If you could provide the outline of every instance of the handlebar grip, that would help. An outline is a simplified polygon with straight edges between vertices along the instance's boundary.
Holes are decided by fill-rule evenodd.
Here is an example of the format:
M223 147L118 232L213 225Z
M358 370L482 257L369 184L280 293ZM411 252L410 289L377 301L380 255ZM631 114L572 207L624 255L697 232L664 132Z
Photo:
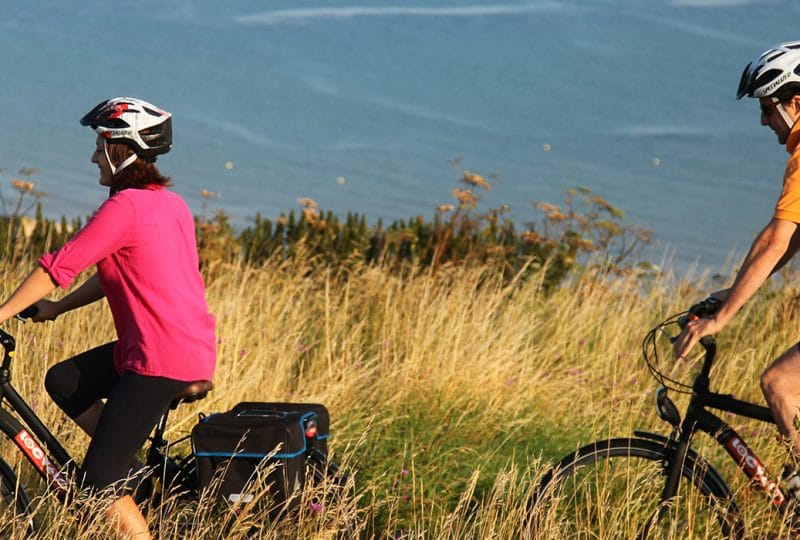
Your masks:
M714 296L709 296L709 297L694 305L688 310L690 314L700 318L714 315L723 305L723 301Z
M16 316L18 319L23 321L29 319L38 314L39 310L36 305L31 305L24 309L19 313Z

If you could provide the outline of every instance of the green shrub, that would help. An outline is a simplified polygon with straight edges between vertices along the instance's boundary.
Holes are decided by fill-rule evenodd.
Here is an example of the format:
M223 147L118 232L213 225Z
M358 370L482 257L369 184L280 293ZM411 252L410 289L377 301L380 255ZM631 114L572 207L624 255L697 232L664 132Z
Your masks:
M231 242L241 246L241 255L248 264L258 265L273 257L291 258L300 252L320 264L346 268L352 264L376 264L396 270L436 271L452 265L486 265L500 269L508 280L523 273L545 271L544 284L548 286L559 283L571 272L591 259L591 264L616 272L631 271L641 247L650 242L650 232L624 224L624 213L585 187L567 190L563 206L537 202L538 222L526 223L524 230L518 232L513 221L506 217L508 206L478 212L479 197L473 192L476 187L490 189L490 184L480 176L466 172L462 181L469 187L452 190L457 204L439 206L431 221L420 216L395 221L385 227L382 220L368 228L365 215L349 212L343 220L330 212L322 212L312 199L300 199L301 211L282 214L274 223L258 214L253 225L246 228Z
M476 190L491 190L491 184L479 175L466 171L461 178L462 185L452 191L454 204L439 205L431 219L418 216L394 221L387 226L380 219L370 227L364 214L349 212L342 218L330 212L323 212L312 199L299 199L300 210L282 214L273 221L257 214L252 225L236 233L224 211L219 210L209 218L205 203L202 215L195 218L201 266L240 262L258 267L273 258L290 261L300 256L309 268L332 268L346 271L360 265L376 265L393 272L439 272L450 267L486 267L499 270L507 281L540 274L544 288L549 288L561 282L571 273L587 264L614 272L629 272L635 269L635 258L642 246L650 242L650 232L624 224L624 213L584 187L567 190L562 205L539 202L534 204L536 220L525 224L521 232L507 215L508 206L479 211L480 196ZM35 190L33 182L12 179L11 184L19 192L13 204L0 194L4 214L0 219L0 257L14 261L34 258L63 244L81 225L80 219L54 221L43 217L39 200L44 194ZM34 203L36 207L35 219L24 215ZM203 196L219 194L203 190Z

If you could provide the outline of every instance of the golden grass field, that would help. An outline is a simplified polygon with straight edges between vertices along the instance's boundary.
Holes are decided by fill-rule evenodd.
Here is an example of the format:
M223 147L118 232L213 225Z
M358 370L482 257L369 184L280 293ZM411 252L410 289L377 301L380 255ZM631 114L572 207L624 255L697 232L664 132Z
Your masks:
M657 417L652 403L656 385L641 358L641 339L656 322L702 298L716 286L707 279L611 277L584 272L545 296L535 276L505 284L491 269L443 268L438 273L401 276L368 266L340 274L293 262L273 261L258 269L220 264L205 268L209 303L218 323L219 352L214 391L203 401L181 407L172 418L170 435L176 437L189 431L199 412L219 412L243 400L321 402L331 411L331 457L354 474L355 484L347 499L315 513L302 506L300 518L269 523L250 514L237 521L210 511L206 506L175 506L163 518L149 513L153 531L162 538L340 538L346 525L355 523L360 537L386 539L520 539L527 499L549 464L576 448L599 438L630 436L635 428L669 435L669 427ZM108 309L100 302L45 324L7 322L4 328L18 338L14 375L16 386L74 455L81 457L87 441L49 400L41 384L48 365L114 337ZM777 285L762 292L719 337L721 353L712 377L714 389L761 403L757 377L771 359L798 340L798 287ZM14 466L33 497L40 538L101 538L109 534L109 525L87 512L60 506L52 496L42 495L42 486L8 443L2 444L3 457ZM753 539L785 535L781 521L722 453L701 434L696 447L722 473L735 493ZM774 474L780 472L785 456L772 427L723 416L742 434ZM605 500L597 510L605 520L597 536L607 538L633 537L638 516ZM662 536L678 538L719 538L718 528L688 529L678 520ZM33 263L1 267L4 297L9 294L29 271ZM591 537L579 531L570 533L553 518L537 538ZM6 535L22 537L8 511L3 517ZM690 382L691 366L678 366L678 375ZM786 273L778 280L796 284L797 273ZM680 407L686 399L673 394Z

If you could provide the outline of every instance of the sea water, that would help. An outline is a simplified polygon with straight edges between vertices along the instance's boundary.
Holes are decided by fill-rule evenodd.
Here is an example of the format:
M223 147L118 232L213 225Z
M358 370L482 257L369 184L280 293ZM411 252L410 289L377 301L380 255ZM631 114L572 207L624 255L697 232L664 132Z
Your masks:
M0 189L7 199L14 196L9 181L20 167L36 167L35 179L47 216L86 216L101 203L106 193L97 184L97 169L88 161L94 146L93 134L77 120L102 98L129 94L152 102L174 113L174 150L158 161L197 215L222 207L241 228L258 213L271 218L297 207L297 198L312 197L326 210L363 212L371 221L434 215L436 205L453 202L451 192L464 169L493 179L493 190L483 193L480 209L509 205L511 217L521 224L538 219L532 201L560 202L567 187L586 186L626 212L626 221L652 230L657 243L648 256L657 259L669 252L673 265L684 270L696 264L717 272L733 252L739 256L770 217L788 156L769 129L760 126L757 102L733 98L745 63L776 42L800 39L800 5L796 1L694 0L417 1L151 0L125 4L87 0L80 2L4 0L0 29L2 129L0 133ZM220 194L215 198L202 197L203 190Z

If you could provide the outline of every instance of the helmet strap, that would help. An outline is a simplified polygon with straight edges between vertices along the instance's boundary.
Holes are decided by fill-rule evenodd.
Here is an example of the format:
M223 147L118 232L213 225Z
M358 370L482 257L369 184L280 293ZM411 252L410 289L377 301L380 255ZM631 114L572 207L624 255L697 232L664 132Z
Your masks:
M111 168L112 176L115 176L125 168L134 162L139 157L134 153L123 161L119 166L115 166L112 161L109 155L108 150L108 145L107 141L104 141L104 152L107 160Z

